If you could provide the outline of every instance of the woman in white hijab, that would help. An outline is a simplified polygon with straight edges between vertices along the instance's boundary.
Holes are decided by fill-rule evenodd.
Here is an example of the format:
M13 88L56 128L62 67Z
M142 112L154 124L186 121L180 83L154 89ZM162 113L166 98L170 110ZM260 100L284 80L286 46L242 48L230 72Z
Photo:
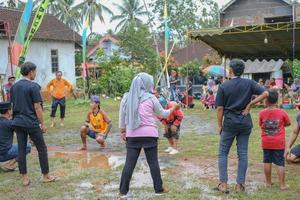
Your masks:
M151 173L153 181L154 189L156 194L162 194L167 192L163 187L158 160L157 141L159 136L156 121L156 116L163 118L167 118L170 114L180 107L180 105L176 104L169 110L164 110L156 97L152 93L154 84L152 76L146 73L139 73L133 80L129 92L125 94L121 102L119 120L119 127L121 130L121 137L126 141L127 153L125 165L122 174L120 186L120 198L125 198L129 190L130 181L139 156L142 148L144 150Z

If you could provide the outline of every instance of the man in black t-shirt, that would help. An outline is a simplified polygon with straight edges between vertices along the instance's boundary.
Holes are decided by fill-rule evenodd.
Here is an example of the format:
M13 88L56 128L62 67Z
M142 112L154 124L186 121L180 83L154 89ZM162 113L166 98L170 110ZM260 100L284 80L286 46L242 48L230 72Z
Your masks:
M252 128L252 120L249 111L251 106L263 100L268 96L268 92L265 92L263 88L254 81L241 78L245 67L243 61L234 58L230 63L230 75L232 79L223 83L219 87L215 103L218 110L217 113L219 132L221 137L219 147L219 175L220 183L216 189L223 192L228 192L228 185L227 187L228 176L227 171L228 155L235 137L237 141L237 150L239 159L238 162L238 166L236 191L241 192L245 190L245 181L248 162L248 144L249 138ZM259 95L256 99L251 102L252 95Z
M0 120L0 162L6 162L2 167L3 170L10 171L15 170L17 166L18 149L17 145L13 144L13 133L14 135L13 128L11 118L11 103L9 102L1 102L0 105L0 115L1 113ZM27 155L31 150L31 145L27 143L26 151Z
M44 183L51 182L55 180L55 178L49 175L49 170L47 148L43 136L43 132L46 132L46 127L44 123L42 109L41 105L42 99L40 93L40 88L36 83L32 82L36 76L36 65L30 62L27 62L22 65L21 70L21 74L23 75L23 79L19 80L16 84L14 84L11 90L11 99L13 106L13 119L12 124L16 132L17 136L18 146L19 152L18 161L20 174L22 175L22 181L24 186L29 185L30 181L27 174L26 157L26 146L29 135L37 149Z

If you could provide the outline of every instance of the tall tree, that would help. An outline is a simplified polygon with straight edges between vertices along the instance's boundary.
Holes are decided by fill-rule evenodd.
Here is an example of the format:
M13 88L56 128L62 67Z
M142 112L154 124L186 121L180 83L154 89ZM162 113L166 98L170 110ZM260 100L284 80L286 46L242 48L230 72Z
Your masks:
M176 33L182 39L188 30L201 28L206 27L216 27L218 24L218 4L213 0L200 0L196 1L190 0L191 1L183 0L167 0L167 5L169 16L169 25L172 31ZM150 7L152 8L153 18L161 22L160 26L158 28L161 32L163 29L162 19L164 11L164 0L152 0Z
M137 25L142 24L142 21L140 17L141 17L147 14L148 13L144 10L144 6L142 4L141 6L140 0L122 0L122 2L123 3L119 4L114 3L115 7L118 9L119 13L118 15L114 15L111 19L111 22L115 21L119 21L115 29L116 31L118 30L122 31L127 29L128 28L130 24L134 23Z
M97 0L83 0L82 2L75 6L74 7L73 9L77 10L81 13L82 19L82 21L85 21L87 16L90 25L89 25L91 33L93 32L93 23L96 19L98 17L102 23L103 22L104 22L103 12L106 12L111 15L113 14L111 10L103 4L101 3Z
M119 32L118 37L119 35L120 39L121 50L131 57L131 61L134 63L139 63L143 65L144 67L144 71L146 71L154 75L158 72L157 71L159 65L156 52L155 51L153 47L153 43L151 37L151 35L147 26L145 25L141 25L138 27L133 23L128 26L128 27L125 31L121 32Z

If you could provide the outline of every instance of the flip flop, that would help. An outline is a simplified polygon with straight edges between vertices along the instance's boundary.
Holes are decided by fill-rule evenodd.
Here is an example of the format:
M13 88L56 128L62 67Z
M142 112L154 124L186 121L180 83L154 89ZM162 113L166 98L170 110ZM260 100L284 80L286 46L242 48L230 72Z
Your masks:
M44 178L42 182L45 183L55 182L56 181L56 177L50 177L52 178L45 180Z
M224 193L225 194L229 194L229 190L225 190L225 191L220 189L220 187L222 183L219 183L217 187L213 188L214 191L218 191Z

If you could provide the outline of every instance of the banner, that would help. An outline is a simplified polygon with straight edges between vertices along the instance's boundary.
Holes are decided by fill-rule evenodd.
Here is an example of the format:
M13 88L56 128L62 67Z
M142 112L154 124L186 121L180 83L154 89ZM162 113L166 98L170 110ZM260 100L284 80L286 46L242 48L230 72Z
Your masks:
M32 0L28 0L27 2L21 18L17 31L13 44L11 52L12 60L12 64L16 66L17 65L18 65L20 55L24 44L24 40L26 33L26 32L31 15L33 6L33 2Z
M87 76L87 72L86 57L86 49L87 35L87 31L89 26L89 22L88 17L85 22L85 24L82 35L82 57L83 61L82 65L83 71L83 77L86 77Z

